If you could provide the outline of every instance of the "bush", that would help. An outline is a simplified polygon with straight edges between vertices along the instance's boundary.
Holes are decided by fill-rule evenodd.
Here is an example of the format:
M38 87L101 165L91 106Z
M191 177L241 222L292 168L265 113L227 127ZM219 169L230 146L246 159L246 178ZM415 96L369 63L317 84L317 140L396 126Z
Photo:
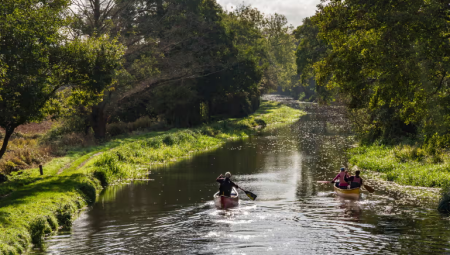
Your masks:
M438 209L439 212L445 214L450 214L450 193L447 189L446 192L443 193L441 198L439 202Z
M150 117L146 116L145 116L138 119L134 122L129 123L129 127L128 127L130 131L143 130L145 130L151 127L154 123L154 122Z
M405 145L407 146L398 145L400 146L395 146L393 150L394 156L401 162L406 162L407 160L411 160L420 162L421 161L425 158L426 154L424 150L415 146Z
M200 129L201 134L213 137L214 135L215 137L215 130L210 126L205 126Z
M260 126L263 128L264 128L268 125L267 124L264 120L260 119L255 119L255 122Z
M48 225L50 226L51 230L56 231L58 230L59 226L58 221L55 215L48 215L47 218Z
M34 167L38 164L50 159L51 153L50 148L43 146L40 147L36 139L24 138L18 138L10 140L8 147L8 152L4 155L0 161L0 171L6 174L23 169Z
M156 122L151 118L147 116L145 116L140 118L133 122L128 123L122 122L118 122L112 123L107 125L107 133L111 136L116 136L128 133L132 133L138 131L146 131L159 130L163 130L168 128L167 124L164 122Z
M44 217L38 217L35 221L30 224L30 231L33 244L34 244L40 247L42 245L45 234L51 233L52 230L46 218Z
M169 146L176 144L178 142L178 138L172 135L168 135L163 138L163 143Z
M95 202L97 194L96 191L95 184L90 181L91 182L84 182L80 184L79 189L86 197L86 200L91 203L94 202Z
M114 123L110 124L107 125L107 133L111 135L112 136L116 136L127 133L128 131L128 125L127 123L119 122L118 123Z
M64 205L57 209L56 214L56 218L60 226L64 228L69 229L72 227L73 218L76 213L78 208L73 204L69 203Z
M1 174L0 172L0 183L2 183L8 181L8 177L4 174Z
M0 166L3 172L7 174L9 174L14 171L18 170L16 163L15 165L12 161L8 161L3 164L0 164Z

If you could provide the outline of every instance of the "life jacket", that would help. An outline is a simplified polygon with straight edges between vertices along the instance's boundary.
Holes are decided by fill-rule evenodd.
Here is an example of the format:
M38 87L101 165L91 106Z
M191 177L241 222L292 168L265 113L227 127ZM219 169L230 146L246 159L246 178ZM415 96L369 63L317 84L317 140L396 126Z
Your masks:
M225 178L221 183L220 188L220 193L221 195L230 196L233 186L233 184L229 178Z
M339 172L339 186L348 186L348 184L345 180L346 173L345 172L341 172L340 174Z
M356 176L353 176L353 178L352 182L358 183L361 184L361 178Z

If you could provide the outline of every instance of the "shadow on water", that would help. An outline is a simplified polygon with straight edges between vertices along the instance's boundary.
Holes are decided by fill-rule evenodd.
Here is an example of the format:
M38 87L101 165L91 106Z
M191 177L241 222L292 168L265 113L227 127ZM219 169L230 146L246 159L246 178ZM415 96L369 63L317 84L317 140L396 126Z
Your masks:
M332 186L317 185L315 181L333 178L340 166L346 162L345 151L353 142L349 126L337 107L320 107L314 104L299 104L293 100L276 98L295 107L301 107L310 113L291 126L267 131L260 135L245 140L228 143L223 148L154 170L149 178L154 181L107 188L94 206L84 213L74 224L72 232L62 233L47 240L47 254L303 254L432 254L450 253L449 246L450 235L447 220L441 218L433 208L399 205L395 200L381 193L363 194L362 199L356 202L342 200L334 196ZM250 201L244 194L238 208L224 211L215 209L211 195L218 189L214 178L227 171L231 171L237 184L259 195L257 201Z

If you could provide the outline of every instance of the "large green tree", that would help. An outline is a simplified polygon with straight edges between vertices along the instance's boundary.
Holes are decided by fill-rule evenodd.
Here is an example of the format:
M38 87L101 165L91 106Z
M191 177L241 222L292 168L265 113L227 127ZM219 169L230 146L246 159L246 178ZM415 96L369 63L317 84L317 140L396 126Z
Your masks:
M322 86L316 86L314 65L315 63L324 59L327 54L331 49L330 45L319 37L319 28L316 24L317 17L313 16L313 17L304 19L303 24L294 31L295 37L299 40L298 47L296 51L296 57L297 71L299 75L299 79L302 85L300 88L305 94L306 98L317 97L321 103L331 101L333 97L333 93Z
M317 82L324 87L337 89L346 105L358 112L363 112L365 131L373 134L374 138L382 136L386 139L407 134L416 134L418 129L429 127L431 131L448 132L450 112L448 105L450 98L449 89L450 55L450 7L448 2L436 0L388 1L332 0L319 6L318 12L314 18L315 24L319 30L319 38L328 44L332 50L325 56L313 64Z
M68 35L68 18L67 12L70 1L66 0L47 1L43 0L4 0L0 6L0 68L0 126L6 131L0 154L1 158L6 151L8 142L16 127L20 125L35 121L39 121L55 111L55 105L51 103L56 101L59 90L65 87L72 87L77 93L79 97L88 97L102 94L105 87L112 83L116 68L120 67L120 59L123 53L123 47L105 38L94 39L88 38L75 40Z

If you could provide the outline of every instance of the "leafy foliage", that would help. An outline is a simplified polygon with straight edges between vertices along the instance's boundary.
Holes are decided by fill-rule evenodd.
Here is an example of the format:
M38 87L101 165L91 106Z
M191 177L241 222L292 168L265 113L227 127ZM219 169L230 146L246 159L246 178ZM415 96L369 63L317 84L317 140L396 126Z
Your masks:
M298 31L308 39L303 40L297 53L299 68L304 74L314 75L319 86L334 92L338 99L349 107L356 129L369 141L381 138L387 142L397 138L416 136L424 142L436 133L440 135L446 135L448 131L448 97L449 61L448 56L450 48L448 37L449 32L449 5L441 1L397 1L393 2L373 1L334 0L320 5L317 13Z
M7 14L0 17L1 42L0 53L0 62L2 77L0 81L0 126L6 130L4 142L0 153L0 158L5 152L8 141L15 128L20 125L35 121L40 121L50 114L55 113L59 108L54 104L58 96L57 91L64 86L72 86L78 96L89 97L101 94L106 86L112 83L115 69L120 66L120 59L123 53L123 48L114 41L110 41L106 38L81 40L72 40L63 32L69 21L64 14L70 1L56 1L22 0L16 1L9 0L1 3L0 12Z

